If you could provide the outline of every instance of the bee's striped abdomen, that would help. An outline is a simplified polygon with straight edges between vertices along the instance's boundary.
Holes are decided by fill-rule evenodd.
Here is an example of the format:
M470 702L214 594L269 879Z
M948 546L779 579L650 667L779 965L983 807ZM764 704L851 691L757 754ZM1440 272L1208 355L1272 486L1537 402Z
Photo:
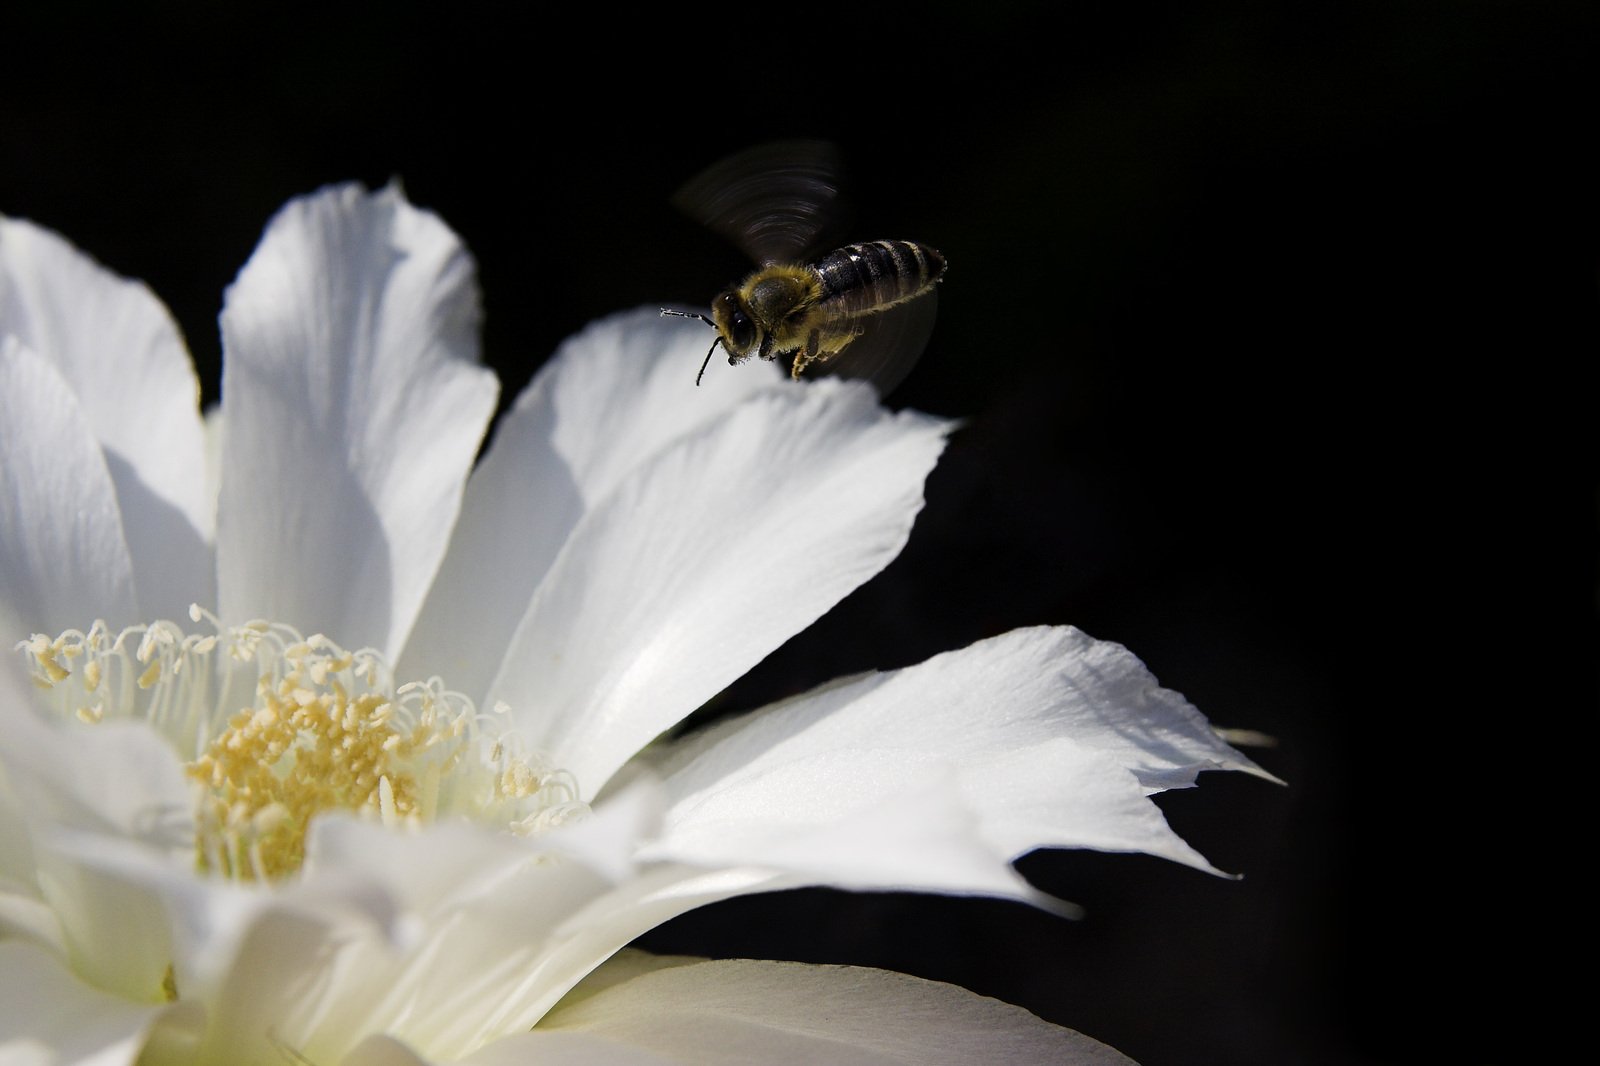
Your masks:
M945 260L939 252L923 244L900 240L881 240L848 245L831 252L811 265L822 281L824 293L820 303L852 316L880 311L920 295L937 283L945 268Z

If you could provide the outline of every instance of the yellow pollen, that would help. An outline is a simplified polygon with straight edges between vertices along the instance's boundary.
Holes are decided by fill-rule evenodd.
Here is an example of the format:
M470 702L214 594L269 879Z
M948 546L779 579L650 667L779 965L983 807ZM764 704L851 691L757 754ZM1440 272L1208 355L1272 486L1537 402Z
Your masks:
M86 632L70 630L54 638L38 634L16 646L30 661L31 675L59 714L89 725L120 718L144 720L177 749L195 789L194 827L196 864L205 871L239 880L271 880L293 875L304 861L310 827L324 813L348 812L399 830L453 814L522 834L541 832L587 812L571 775L523 752L512 733L485 734L472 701L445 688L439 678L394 687L388 665L373 651L348 652L321 635L303 637L286 625L258 621L228 628L197 607L190 618L211 622L215 635L187 635L171 622L155 622L114 633L99 621Z
M237 712L188 769L190 776L209 790L201 811L203 834L213 838L201 856L202 865L240 879L274 879L298 869L304 857L306 832L316 815L337 810L368 814L391 824L420 821L419 786L405 758L438 738L431 715L419 715L413 724L395 724L390 701L383 693L365 692L352 695L336 676L351 666L348 653L331 655L303 643L286 648L280 676L260 678L255 706Z
M53 655L40 660L52 681L59 681L68 676L70 672Z

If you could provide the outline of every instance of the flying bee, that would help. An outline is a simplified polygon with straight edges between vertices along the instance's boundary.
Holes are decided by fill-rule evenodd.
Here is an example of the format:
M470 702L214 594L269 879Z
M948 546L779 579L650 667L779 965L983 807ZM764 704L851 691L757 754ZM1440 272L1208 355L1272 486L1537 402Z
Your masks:
M700 319L717 332L696 379L697 386L719 344L734 366L756 355L765 360L784 359L796 380L813 364L840 376L870 380L882 396L900 382L923 351L932 328L938 284L947 268L943 255L928 245L905 239L846 244L819 256L816 252L838 227L842 214L836 150L826 142L794 141L757 146L721 161L686 184L673 198L678 207L737 245L762 265L742 280L713 297L710 315L666 309L661 314Z

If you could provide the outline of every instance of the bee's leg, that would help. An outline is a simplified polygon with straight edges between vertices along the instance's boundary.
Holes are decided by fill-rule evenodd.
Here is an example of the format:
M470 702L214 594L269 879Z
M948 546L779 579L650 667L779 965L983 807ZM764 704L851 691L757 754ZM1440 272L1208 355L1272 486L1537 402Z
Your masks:
M792 378L799 379L802 373L809 364L816 359L817 355L820 351L820 331L813 329L809 335L805 343L796 354L792 364L791 373Z

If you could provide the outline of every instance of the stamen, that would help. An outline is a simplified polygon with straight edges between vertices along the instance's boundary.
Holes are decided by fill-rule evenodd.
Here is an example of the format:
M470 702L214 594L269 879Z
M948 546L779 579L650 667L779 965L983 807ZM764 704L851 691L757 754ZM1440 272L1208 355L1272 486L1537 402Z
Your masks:
M388 663L373 649L347 651L321 633L304 637L287 625L258 620L229 628L196 605L189 617L210 624L213 634L186 634L170 621L130 627L114 635L103 623L52 638L38 634L18 645L57 713L90 724L121 718L145 721L175 747L195 788L196 863L201 869L242 880L270 880L293 874L304 860L307 832L317 816L330 811L353 812L399 830L459 814L521 834L539 833L588 813L573 776L522 750L515 735L503 730L506 707L497 703L492 716L480 714L467 696L448 689L438 677L396 686Z

